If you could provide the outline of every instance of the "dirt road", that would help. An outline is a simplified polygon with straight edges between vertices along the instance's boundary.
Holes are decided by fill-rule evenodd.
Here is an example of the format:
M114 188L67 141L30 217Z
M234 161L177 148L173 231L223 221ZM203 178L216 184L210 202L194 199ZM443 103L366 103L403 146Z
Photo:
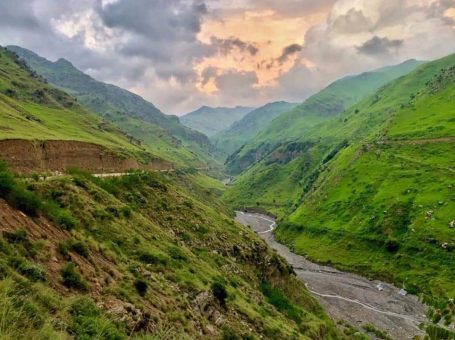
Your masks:
M372 281L355 274L339 271L330 267L317 265L300 256L293 253L285 246L275 241L272 232L275 226L274 219L265 215L237 212L236 220L241 223L250 227L255 231L274 249L292 265L298 277L302 279L308 288L321 303L334 320L345 320L359 328L364 324L370 323L385 331L394 339L408 339L414 336L424 334L417 326L425 320L426 307L418 301L417 297L407 294L402 290L389 284L378 281Z

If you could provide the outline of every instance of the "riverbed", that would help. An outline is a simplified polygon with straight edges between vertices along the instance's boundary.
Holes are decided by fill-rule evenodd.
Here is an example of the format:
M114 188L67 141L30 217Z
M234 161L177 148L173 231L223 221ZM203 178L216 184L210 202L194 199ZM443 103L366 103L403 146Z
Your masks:
M279 243L274 239L273 230L276 225L274 219L266 215L237 212L236 219L239 223L248 226L257 233L274 249L292 265L298 277L303 280L310 291L320 302L328 313L335 321L344 320L358 328L365 324L373 324L376 328L386 331L393 339L409 339L416 335L423 335L418 325L426 320L426 306L419 302L416 296L408 294L403 290L390 284L375 280L370 280L359 275L342 271L326 266L316 264L299 255L294 254L289 248Z

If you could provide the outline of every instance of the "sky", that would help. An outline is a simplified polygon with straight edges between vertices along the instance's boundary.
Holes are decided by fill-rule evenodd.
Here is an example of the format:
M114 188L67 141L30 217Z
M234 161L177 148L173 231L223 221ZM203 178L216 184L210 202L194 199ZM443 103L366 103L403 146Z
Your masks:
M117 85L140 95L153 103L165 113L180 115L202 106L258 106L277 100L300 102L338 78L402 62L408 59L432 60L455 52L455 0L57 0L0 0L0 45L18 45L29 49L51 60L66 58L78 68L99 80Z

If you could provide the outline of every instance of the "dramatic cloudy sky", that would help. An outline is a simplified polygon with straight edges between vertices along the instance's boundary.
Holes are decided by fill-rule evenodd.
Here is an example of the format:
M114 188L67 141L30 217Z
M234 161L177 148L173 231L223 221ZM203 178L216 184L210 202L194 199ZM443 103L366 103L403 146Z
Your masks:
M300 101L337 78L414 58L430 60L455 52L455 0L0 0L0 45L16 44L30 49L51 60L63 57L95 78L121 86L141 95L154 103L166 113L180 114L204 105L226 106L243 105L259 105L276 100Z

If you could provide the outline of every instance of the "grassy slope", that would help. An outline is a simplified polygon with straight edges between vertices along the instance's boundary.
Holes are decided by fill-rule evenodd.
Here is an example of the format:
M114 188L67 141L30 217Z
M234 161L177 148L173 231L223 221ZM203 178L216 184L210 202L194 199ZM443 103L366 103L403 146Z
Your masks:
M408 75L393 82L331 122L314 129L308 138L317 137L322 144L334 143L342 139L347 139L350 145L339 150L332 160L319 167L317 179L303 199L303 204L277 229L276 234L280 240L289 244L297 251L323 262L329 262L340 267L387 279L412 291L425 293L429 297L441 300L455 297L455 273L454 269L455 229L449 228L449 223L455 219L455 175L453 166L455 162L455 108L453 104L455 97L455 54L443 59L423 65Z
M132 93L112 85L99 82L75 68L71 63L63 59L53 62L47 60L28 50L15 46L7 47L19 55L36 72L50 82L63 89L78 99L84 106L108 120L130 135L144 142L154 153L167 160L179 164L199 166L203 163L216 163L213 158L217 155L206 136L184 127L175 116L168 116L162 113L152 104Z
M232 154L264 128L276 117L285 112L292 110L297 105L292 103L282 102L273 102L275 103L270 103L249 113L239 121L235 122L227 129L220 132L211 138L216 147L223 151L228 155Z
M234 180L232 185L228 187L223 199L231 205L240 206L254 206L258 205L279 215L283 215L294 210L316 177L321 162L344 146L344 140L349 133L349 129L354 129L364 123L355 123L336 116L342 108L341 101L347 103L354 100L353 89L363 89L360 93L367 93L387 80L407 72L411 68L416 66L418 62L411 61L397 66L381 69L379 74L368 73L353 77L346 78L336 82L289 113L285 113L274 120L270 126L240 150L239 154L231 156L227 163L227 168L248 168ZM272 143L258 141L259 137L264 139L268 130L273 130L271 136L279 134L274 128L287 121L286 117L293 116L303 107L307 107L309 111L301 111L299 120L295 117L295 126L299 126L302 131L298 138L287 141L288 137L296 133L293 126L290 133L286 130L286 123L281 131L281 140L271 137ZM358 119L368 119L367 115L359 114ZM321 98L338 98L333 101L325 101ZM260 143L257 149L251 146L256 143ZM310 116L311 125L306 119ZM333 95L336 88L338 95ZM245 148L251 150L246 154ZM318 106L321 112L318 117ZM259 160L254 163L254 157ZM364 124L365 132L368 127Z
M4 231L0 241L0 302L5 307L0 314L0 337L16 338L22 336L37 339L67 337L69 333L78 338L91 338L103 333L101 337L118 339L142 337L145 333L154 334L156 338L216 338L236 334L240 337L264 335L268 338L333 339L341 336L300 281L288 273L288 267L268 249L263 241L248 229L234 223L232 219L223 213L214 197L209 198L193 179L180 172L167 176L155 174L134 175L122 178L100 180L81 174L45 181L29 181L28 186L41 200L52 201L69 212L75 221L76 227L69 233L39 217L36 224L25 223L26 232L21 234L14 230ZM76 264L77 284L66 291L59 270L67 265L69 260ZM135 330L131 330L132 324L121 320L129 320L132 316L128 309L119 315L120 307L112 308L113 303L117 306L133 305L139 312ZM227 290L226 307L212 295L214 282ZM38 227L43 225L49 236L44 239L40 236L45 232ZM204 301L203 310L199 311L197 301Z
M299 139L315 126L332 118L367 96L373 94L377 89L400 76L407 73L422 62L410 60L399 65L383 68L378 70L344 78L333 83L292 110L279 116L256 136L238 151L229 157L226 166L227 170L236 175L258 161L257 157L262 158L281 144L291 142Z
M14 58L8 50L0 49L0 138L5 139L9 138L32 139L74 140L94 143L106 146L112 149L128 151L137 154L145 154L141 148L130 143L126 135L114 126L106 123L100 118L84 109L67 94L47 84L40 78L29 71Z
M242 119L245 115L254 110L254 108L246 107L223 108L225 107L213 108L204 106L197 110L180 117L181 122L185 125L210 137L230 127L235 122Z

